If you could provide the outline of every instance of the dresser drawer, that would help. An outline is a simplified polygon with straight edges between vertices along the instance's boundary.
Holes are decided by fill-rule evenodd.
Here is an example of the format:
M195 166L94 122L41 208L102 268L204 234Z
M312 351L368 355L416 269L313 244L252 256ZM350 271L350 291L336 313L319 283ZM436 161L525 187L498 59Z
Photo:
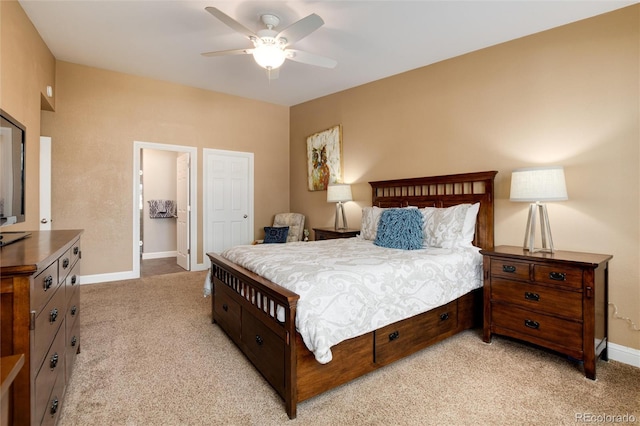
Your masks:
M235 301L234 301L228 293L228 292L232 291L227 289L225 285L219 282L215 282L214 311L214 318L218 323L236 343L240 343L241 306Z
M374 355L375 363L383 365L404 357L428 345L432 339L441 334L456 328L457 324L457 302L452 302L446 305L436 308L430 311L382 328L375 331L375 350Z
M80 239L77 239L73 244L70 250L71 265L74 266L80 258L81 254Z
M65 372L67 383L69 379L73 370L73 366L80 347L80 321L76 321L74 325L70 329L67 327L68 332L66 334L65 339L66 337L65 368Z
M35 277L31 300L31 309L37 312L39 312L56 290L60 281L58 278L58 261L56 260L41 273Z
M65 379L64 375L65 365L65 336L64 329L61 329L47 353L43 364L35 379L35 408L36 418L40 419L48 413L50 396L57 380L64 384Z
M574 268L562 266L534 265L534 280L537 282L565 286L580 289L582 288L582 270L578 268Z
M492 305L492 316L494 325L501 328L506 329L547 341L564 348L581 351L582 349L582 323L560 319L547 315L511 306L496 303Z
M530 264L523 262L513 261L509 259L491 259L491 268L490 272L492 276L498 276L510 278L512 279L529 280L530 276Z
M75 324L77 322L80 315L80 291L75 291L70 299L67 303L67 308L65 322L66 320L66 328L68 332Z
M64 291L56 291L51 299L38 315L37 315L33 332L34 345L33 354L31 365L34 372L39 369L43 358L49 349L54 338L64 320L65 314L65 300ZM64 327L61 334L64 334Z
M275 389L280 395L284 395L284 358L285 346L284 341L264 324L256 319L254 316L244 311L242 317L242 335L241 340L247 356L267 380Z
M71 249L69 249L60 257L58 261L59 269L59 277L60 281L64 280L67 276L71 270L73 263L72 265Z
M74 293L78 288L80 284L80 263L76 263L72 268L65 281L65 289L67 300L68 304L70 299Z
M62 410L62 406L65 388L65 382L64 375L60 372L47 402L47 405L44 410L41 426L55 426Z
M498 278L493 278L491 288L491 301L509 303L540 312L563 317L570 319L582 319L582 293L573 291L566 291L548 287L522 282L516 282Z

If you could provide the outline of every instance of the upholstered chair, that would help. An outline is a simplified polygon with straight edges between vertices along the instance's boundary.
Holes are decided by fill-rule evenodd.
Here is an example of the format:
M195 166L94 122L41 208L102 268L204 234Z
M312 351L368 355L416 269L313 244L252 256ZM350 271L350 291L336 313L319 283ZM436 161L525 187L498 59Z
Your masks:
M280 213L275 215L273 226L276 227L284 227L288 225L289 229L287 237L287 242L303 241L304 237L304 231L305 215L298 213Z

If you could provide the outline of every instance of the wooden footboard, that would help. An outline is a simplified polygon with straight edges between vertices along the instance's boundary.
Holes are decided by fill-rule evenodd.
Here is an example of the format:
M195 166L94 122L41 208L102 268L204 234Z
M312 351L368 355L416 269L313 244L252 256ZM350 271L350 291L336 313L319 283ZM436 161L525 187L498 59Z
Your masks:
M298 295L255 274L213 253L206 253L211 261L212 303L212 320L224 330L284 400L288 416L292 419L296 417L298 403L363 375L471 327L480 326L482 309L481 288L436 309L390 325L356 338L350 339L332 347L333 360L327 364L320 364L306 347L295 327L295 318ZM424 206L445 207L462 203L480 203L475 239L475 246L486 248L493 246L493 180L496 172L479 172L466 174L375 182L371 182L373 192L372 205L383 207Z
M211 271L212 293L212 321L217 323L230 337L285 401L286 411L290 418L295 418L297 397L296 373L295 315L298 295L259 276L213 253L206 253L212 263Z

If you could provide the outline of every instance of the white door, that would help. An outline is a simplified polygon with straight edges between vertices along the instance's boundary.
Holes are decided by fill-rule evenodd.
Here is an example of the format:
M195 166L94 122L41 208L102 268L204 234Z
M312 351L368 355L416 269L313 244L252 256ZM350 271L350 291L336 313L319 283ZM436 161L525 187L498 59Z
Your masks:
M204 154L204 228L205 236L204 245L205 253L210 252L218 253L232 246L251 243L254 239L253 228L253 153L248 153L205 149Z
M51 148L51 138L42 136L40 139L40 180L39 185L40 201L40 231L46 231L51 230Z
M177 194L176 192L177 205L177 264L186 270L190 270L189 230L190 224L189 188L190 184L189 179L190 153L182 153L177 158Z

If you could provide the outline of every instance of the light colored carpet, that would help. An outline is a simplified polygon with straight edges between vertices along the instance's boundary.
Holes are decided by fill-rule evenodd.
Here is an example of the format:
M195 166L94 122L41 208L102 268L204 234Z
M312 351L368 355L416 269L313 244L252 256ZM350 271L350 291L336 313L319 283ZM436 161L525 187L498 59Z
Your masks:
M217 326L211 323L211 299L203 297L202 289L205 272L185 272L113 283L81 286L81 349L68 387L59 425L370 425L525 425L572 425L584 423L577 417L631 415L640 423L640 369L612 361L597 363L597 382L584 378L581 366L561 356L496 336L490 345L482 342L479 330L467 331L375 372L298 405L298 418L289 421L282 400Z

